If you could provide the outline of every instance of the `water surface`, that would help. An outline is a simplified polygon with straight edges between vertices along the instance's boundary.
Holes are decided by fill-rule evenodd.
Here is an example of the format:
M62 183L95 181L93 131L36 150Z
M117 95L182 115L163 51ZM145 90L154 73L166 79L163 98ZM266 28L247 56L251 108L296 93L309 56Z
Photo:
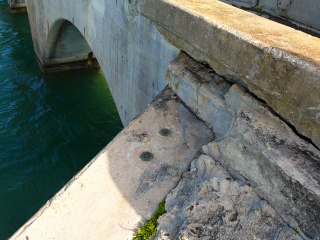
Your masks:
M0 0L0 240L8 238L22 225L49 199L80 170L121 130L122 125L104 76L102 72L83 70L54 75L44 76L35 60L27 14L12 14L8 11L7 0Z

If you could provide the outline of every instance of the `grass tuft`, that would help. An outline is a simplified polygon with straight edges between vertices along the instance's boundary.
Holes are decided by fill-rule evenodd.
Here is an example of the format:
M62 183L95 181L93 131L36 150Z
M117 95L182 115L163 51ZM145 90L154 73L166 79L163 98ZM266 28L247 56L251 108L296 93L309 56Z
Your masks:
M259 4L258 6L257 4L257 10L258 8L257 14L258 16L262 16L263 12L263 6L264 8L263 4Z
M158 218L165 213L166 213L165 206L165 199L161 202L160 202L158 207L156 211L151 217L151 219L146 221L146 223L142 225L140 229L133 235L133 240L150 240L150 237L155 237L156 235L157 228L159 224L157 221Z

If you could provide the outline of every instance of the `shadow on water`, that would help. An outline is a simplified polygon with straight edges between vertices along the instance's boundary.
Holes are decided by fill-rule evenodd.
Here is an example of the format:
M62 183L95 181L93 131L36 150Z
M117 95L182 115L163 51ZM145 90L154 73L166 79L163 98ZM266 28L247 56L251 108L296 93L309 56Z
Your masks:
M7 239L21 226L50 198L85 165L122 129L122 125L103 73L99 71L83 70L61 74L46 76L42 74L36 61L34 55L27 14L10 14L6 0L0 0L0 7L0 147L0 239Z

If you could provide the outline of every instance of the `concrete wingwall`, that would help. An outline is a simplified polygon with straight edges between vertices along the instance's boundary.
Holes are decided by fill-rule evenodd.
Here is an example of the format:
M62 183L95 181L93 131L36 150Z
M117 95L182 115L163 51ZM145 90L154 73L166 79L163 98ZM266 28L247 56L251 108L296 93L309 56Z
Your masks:
M157 95L166 86L165 79L168 64L180 51L168 43L149 20L140 15L136 0L129 1L125 0L88 0L84 1L70 0L66 1L60 0L56 1L46 0L27 1L27 6L35 52L42 65L55 64L76 60L82 60L86 58L90 48L97 59L105 75L122 121L125 125L142 111ZM63 52L62 50L68 51L61 55L47 53L51 51L56 53ZM60 48L52 50L58 42ZM81 40L80 33L84 37L85 41ZM72 26L76 27L79 31L73 30ZM88 46L84 46L87 41Z

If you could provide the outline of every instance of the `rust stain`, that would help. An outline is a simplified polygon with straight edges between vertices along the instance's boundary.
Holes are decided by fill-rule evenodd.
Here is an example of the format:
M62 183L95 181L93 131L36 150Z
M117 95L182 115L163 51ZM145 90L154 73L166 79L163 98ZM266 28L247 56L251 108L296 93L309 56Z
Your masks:
M219 81L215 84L219 85L225 82L225 80L223 79Z

